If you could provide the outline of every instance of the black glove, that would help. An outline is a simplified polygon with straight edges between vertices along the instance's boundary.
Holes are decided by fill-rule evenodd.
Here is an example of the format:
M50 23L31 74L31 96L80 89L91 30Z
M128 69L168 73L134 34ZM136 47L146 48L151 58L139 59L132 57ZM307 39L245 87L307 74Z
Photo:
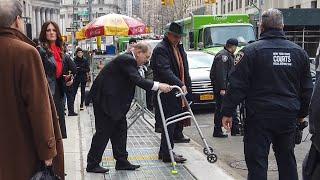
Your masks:
M308 126L308 122L306 121L302 121L304 122L298 122L296 127L295 138L295 144L300 144L302 140L303 130L305 128Z

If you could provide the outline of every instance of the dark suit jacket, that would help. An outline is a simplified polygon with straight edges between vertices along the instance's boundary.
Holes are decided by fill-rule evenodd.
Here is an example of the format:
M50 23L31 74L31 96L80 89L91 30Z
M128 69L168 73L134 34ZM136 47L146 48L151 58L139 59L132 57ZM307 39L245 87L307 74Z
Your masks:
M310 139L314 142L313 143L319 152L320 150L320 79L318 78L316 82L311 100L309 111L309 125L310 133L314 136Z
M118 56L104 67L94 81L90 91L86 100L86 103L92 99L95 108L97 107L104 111L106 114L114 120L118 120L124 117L128 111L130 107L132 101L134 97L135 87L136 85L146 90L151 90L153 86L153 81L146 80L139 75L138 69L136 60L134 59L132 55L126 53Z
M187 60L187 56L181 43L178 47L183 58L184 66L185 80L185 84L179 79L180 73L178 64L172 48L166 36L161 43L157 45L153 51L151 59L151 67L153 70L153 79L160 82L165 83L172 85L177 85L181 88L184 84L188 88L188 92L189 98L187 99L191 99L190 94L191 96L191 79L189 73L189 69ZM170 116L176 114L181 108L181 101L175 97L175 91L171 91L170 93L162 94L162 99L164 111L167 117L169 114ZM155 101L156 105L156 118L159 117L157 111L158 108L157 101Z

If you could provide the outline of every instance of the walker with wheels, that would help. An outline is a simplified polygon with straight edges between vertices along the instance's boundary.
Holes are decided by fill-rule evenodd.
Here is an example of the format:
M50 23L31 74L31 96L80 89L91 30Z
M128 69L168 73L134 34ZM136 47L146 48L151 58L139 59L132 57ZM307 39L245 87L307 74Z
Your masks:
M204 146L203 152L207 157L208 162L213 163L217 162L217 155L213 152L213 148L208 146L206 139L204 137L202 132L188 103L186 98L186 94L183 93L182 89L178 86L171 86L172 90L176 89L178 93L176 95L177 98L180 98L185 102L186 106L186 111L170 117L166 119L164 114L161 100L160 95L162 92L159 90L157 94L157 99L164 130L165 135L167 144L168 146L170 157L172 164L173 169L172 169L171 173L173 174L177 174L178 172L176 168L176 163L174 159L172 146L171 145L167 127L171 124L187 119L191 118L203 142Z

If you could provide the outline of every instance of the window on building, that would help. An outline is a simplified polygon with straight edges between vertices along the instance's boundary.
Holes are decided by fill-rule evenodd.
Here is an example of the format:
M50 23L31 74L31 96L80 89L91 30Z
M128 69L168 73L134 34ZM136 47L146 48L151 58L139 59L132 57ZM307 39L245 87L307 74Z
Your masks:
M225 0L222 0L221 3L221 14L224 14L225 12Z
M239 0L239 9L243 8L242 7L242 0Z
M311 8L317 8L317 1L311 1Z
M253 3L257 4L257 0L246 0L245 2L245 6L249 6ZM242 3L243 2L241 2L241 3ZM241 1L241 0L240 0L240 1Z
M293 9L295 7L292 6L290 7L289 8L289 9Z
M231 3L231 9L230 7L231 11L235 10L233 8L234 1L232 0Z
M239 7L239 0L236 0L236 9L240 8Z
M301 5L296 5L296 8L301 8Z
M218 14L218 2L216 5L216 14Z

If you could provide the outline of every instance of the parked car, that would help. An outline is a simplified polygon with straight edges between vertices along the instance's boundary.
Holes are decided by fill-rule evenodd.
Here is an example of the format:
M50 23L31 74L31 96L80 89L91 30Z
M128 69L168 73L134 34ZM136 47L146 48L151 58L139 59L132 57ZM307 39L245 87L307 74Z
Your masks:
M213 107L214 103L214 96L213 89L210 78L210 71L212 63L214 59L213 55L198 51L187 51L188 62L189 66L189 71L192 83L192 91L193 99L192 108L196 108Z

